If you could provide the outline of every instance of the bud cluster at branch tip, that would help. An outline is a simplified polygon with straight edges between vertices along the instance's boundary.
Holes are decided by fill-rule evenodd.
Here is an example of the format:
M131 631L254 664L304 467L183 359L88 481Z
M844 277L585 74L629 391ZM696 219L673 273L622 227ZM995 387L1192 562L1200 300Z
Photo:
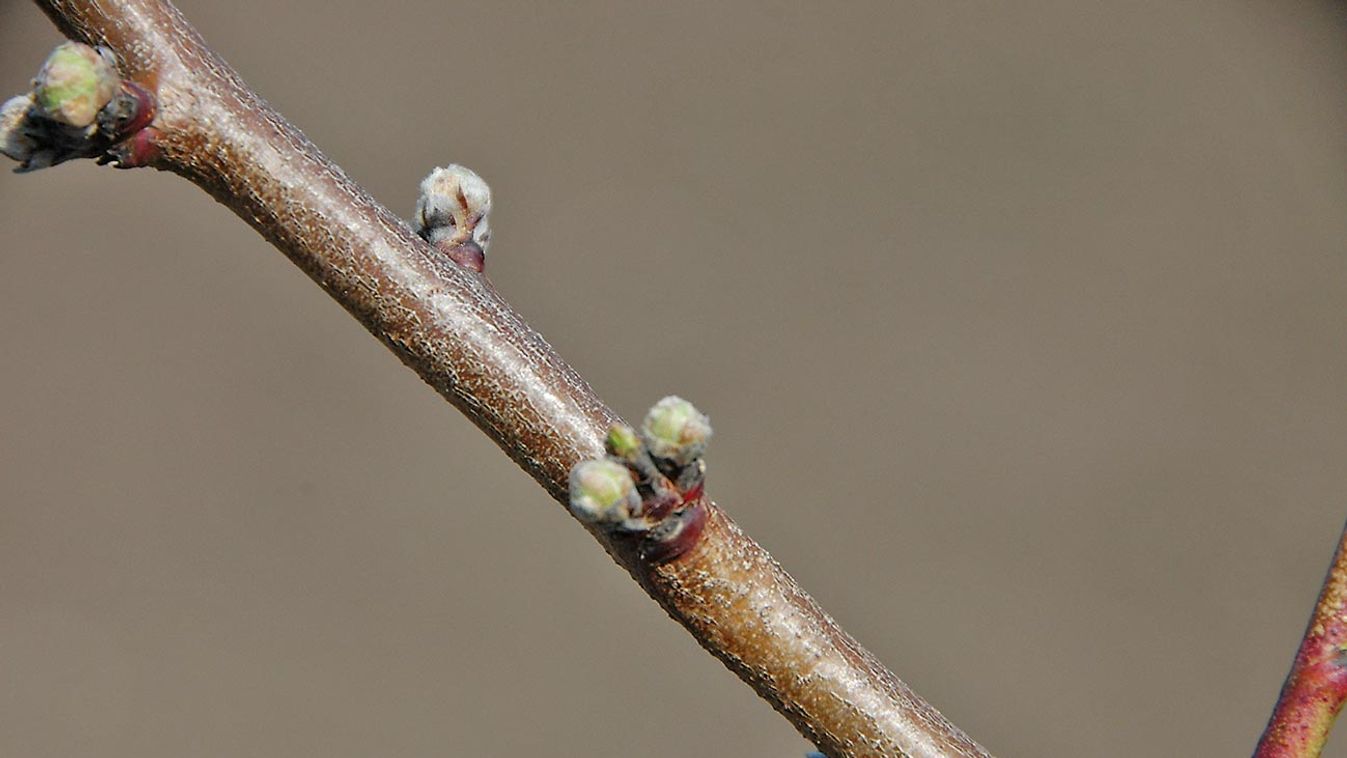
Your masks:
M415 217L418 235L459 264L480 273L484 268L486 252L489 246L491 236L489 218L492 202L491 190L485 181L470 169L456 163L443 168L436 168L421 182Z
M570 509L580 521L606 529L619 543L631 544L642 559L653 562L671 561L691 549L699 537L706 518L706 506L702 496L705 470L702 457L711 433L709 421L691 403L676 397L667 397L650 409L640 434L625 424L613 424L605 439L606 459L582 461L571 470Z
M147 128L154 116L154 97L134 82L123 81L117 73L117 61L110 50L68 41L56 47L43 64L29 91L11 98L0 105L0 153L19 162L18 172L33 171L77 158L97 158L100 163L115 163L123 168L147 164L156 155Z

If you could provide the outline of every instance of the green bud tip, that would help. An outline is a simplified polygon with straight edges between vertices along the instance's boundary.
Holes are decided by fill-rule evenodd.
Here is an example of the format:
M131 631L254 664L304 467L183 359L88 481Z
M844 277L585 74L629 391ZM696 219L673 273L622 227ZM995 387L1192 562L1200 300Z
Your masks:
M675 396L669 396L656 403L647 414L642 425L642 436L652 455L661 458L671 460L680 465L686 465L700 457L704 453L712 431L708 418L687 401Z
M66 42L58 47L49 55L34 83L34 98L44 114L53 120L80 128L92 125L100 109L112 99L120 85L120 80L109 58L95 48L75 42Z
M569 483L570 509L580 520L591 523L617 523L627 520L640 506L641 502L630 472L623 466L610 460L586 460L575 465L570 472Z
M635 459L641 451L641 443L635 431L625 424L617 423L610 428L605 441L605 446L610 454L625 460Z

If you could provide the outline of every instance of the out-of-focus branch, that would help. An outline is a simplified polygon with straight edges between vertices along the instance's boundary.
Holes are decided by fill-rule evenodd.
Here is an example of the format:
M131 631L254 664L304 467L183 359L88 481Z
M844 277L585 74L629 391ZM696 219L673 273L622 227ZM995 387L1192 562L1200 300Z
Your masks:
M128 165L144 164L178 173L211 193L281 250L424 379L482 429L556 499L566 502L568 473L579 460L603 456L603 435L619 419L533 329L501 298L482 275L438 252L367 194L244 83L170 4L161 0L37 0L49 16L71 39L110 48L119 59L121 75L154 97L157 109ZM637 551L590 523L591 532L672 617L830 756L986 756L982 748L946 720L849 636L753 541L708 500L698 541L673 558Z
M1254 758L1311 758L1320 755L1333 725L1347 698L1347 528L1345 528L1301 643L1268 724L1257 747Z

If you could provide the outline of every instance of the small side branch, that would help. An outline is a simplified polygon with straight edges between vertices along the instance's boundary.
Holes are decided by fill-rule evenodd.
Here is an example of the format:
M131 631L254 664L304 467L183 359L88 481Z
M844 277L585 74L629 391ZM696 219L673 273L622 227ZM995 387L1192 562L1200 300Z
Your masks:
M569 471L581 460L603 458L605 433L620 419L488 283L471 254L458 261L420 237L333 164L309 140L253 92L206 44L175 8L163 0L38 0L38 5L74 40L112 50L122 76L156 97L147 164L176 173L205 189L275 245L428 383L463 412L557 500L567 503ZM702 494L693 474L679 469L680 507L704 520L693 544L678 543L675 551L626 550L612 531L590 524L590 532L674 619L830 756L986 757L984 750L909 689L832 620L769 555ZM431 223L423 233L435 244L485 247L485 225L466 223L477 203L465 192L455 232L440 240ZM438 222L444 214L423 207L421 222Z
M1270 720L1256 749L1255 758L1311 758L1320 755L1333 725L1347 698L1347 527L1345 527L1307 628Z

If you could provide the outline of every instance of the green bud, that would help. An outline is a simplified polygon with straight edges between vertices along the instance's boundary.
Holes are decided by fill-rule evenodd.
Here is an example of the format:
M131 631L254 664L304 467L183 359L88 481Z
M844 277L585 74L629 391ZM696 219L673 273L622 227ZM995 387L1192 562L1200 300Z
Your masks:
M605 446L608 452L612 455L625 460L632 460L639 456L641 449L641 443L635 431L625 424L618 423L611 426L605 441Z
M100 109L110 101L119 89L120 80L109 58L93 47L74 42L66 42L56 48L48 57L34 83L34 94L38 106L47 117L58 122L81 128L92 125Z
M642 437L653 456L673 461L680 466L686 466L704 453L712 431L708 418L687 401L675 396L669 396L656 403L646 415L642 425Z
M570 510L581 520L588 523L616 524L627 520L640 508L641 502L630 472L623 465L607 460L586 460L575 465L570 472L569 483Z

